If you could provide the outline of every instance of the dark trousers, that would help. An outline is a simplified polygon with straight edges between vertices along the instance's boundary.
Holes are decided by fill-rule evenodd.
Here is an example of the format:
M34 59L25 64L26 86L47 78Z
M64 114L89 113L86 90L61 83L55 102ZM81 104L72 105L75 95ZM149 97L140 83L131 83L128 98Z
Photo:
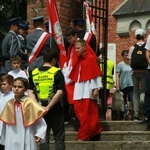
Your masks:
M101 118L105 118L107 107L107 99L109 95L109 91L111 90L107 89L106 90L106 96L104 94L105 94L104 91L104 89L100 89L99 92L99 96L101 100L101 105L99 109L100 109L99 112L100 110L100 114ZM105 101L105 96L106 98L106 99Z
M5 149L4 145L0 145L0 150L4 150Z
M150 118L150 70L148 70L146 81L146 88L144 102L144 116L148 118Z
M122 94L123 92L124 103L127 104L127 98L128 96L128 100L132 102L133 102L133 86L129 86L131 87L127 87L121 90Z
M65 142L64 144L65 139L65 135L64 120L64 115L63 113L59 115L56 116L56 115L49 114L51 113L49 111L44 117L45 120L47 124L46 142L41 144L40 145L40 150L47 150L51 149L49 147L50 143L49 145L50 135L50 130L52 129L54 137L55 143L55 150L65 150Z

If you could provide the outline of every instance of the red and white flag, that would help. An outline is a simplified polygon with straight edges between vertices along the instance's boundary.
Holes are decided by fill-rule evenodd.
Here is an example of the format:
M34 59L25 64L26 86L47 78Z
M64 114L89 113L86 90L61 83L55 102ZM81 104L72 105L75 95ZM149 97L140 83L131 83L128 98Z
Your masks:
M53 36L60 51L59 56L59 62L60 68L63 68L64 64L67 60L65 47L64 45L64 41L62 33L62 30L60 25L58 13L56 4L56 0L47 0L47 10L49 18L49 30L52 35Z
M94 24L92 15L91 10L89 6L89 2L88 1L84 1L84 3L83 3L86 9L86 28L87 32L93 32L91 33L96 34L95 25Z

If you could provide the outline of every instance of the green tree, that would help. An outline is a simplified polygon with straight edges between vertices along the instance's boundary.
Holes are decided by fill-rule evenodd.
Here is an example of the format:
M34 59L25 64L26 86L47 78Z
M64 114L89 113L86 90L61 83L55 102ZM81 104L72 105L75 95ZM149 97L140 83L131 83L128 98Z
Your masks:
M5 35L8 31L9 27L8 29L8 20L14 17L21 17L22 19L26 19L26 15L27 17L26 12L27 12L26 8L27 4L27 0L0 0L0 47L1 49L1 44L3 39Z

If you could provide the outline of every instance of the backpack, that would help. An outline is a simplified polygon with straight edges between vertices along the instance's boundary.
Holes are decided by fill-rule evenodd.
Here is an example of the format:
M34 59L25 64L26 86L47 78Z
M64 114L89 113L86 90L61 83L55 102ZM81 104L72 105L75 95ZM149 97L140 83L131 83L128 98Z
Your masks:
M146 43L142 44L144 45L139 45L135 44L134 47L135 47L132 54L131 61L131 68L136 70L137 69L144 70L142 69L147 69L148 65L148 63L145 55L146 51L145 46Z

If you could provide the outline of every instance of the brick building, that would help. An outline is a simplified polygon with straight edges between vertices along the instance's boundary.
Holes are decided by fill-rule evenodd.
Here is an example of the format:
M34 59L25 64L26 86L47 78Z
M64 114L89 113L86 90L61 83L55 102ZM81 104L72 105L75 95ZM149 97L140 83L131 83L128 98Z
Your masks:
M148 0L142 0L138 1L134 0L117 0L115 1L109 0L109 8L108 12L109 16L108 21L108 43L110 43L110 47L108 47L108 50L113 50L113 52L109 54L115 58L113 58L117 63L122 60L121 59L120 53L123 49L127 49L136 42L134 35L135 29L140 28L148 29L149 27L149 20L148 16L150 12L148 7L150 4ZM69 21L73 18L82 18L83 16L83 0L56 0L59 15L60 19L60 23L63 31L69 26ZM30 31L33 29L31 21L32 18L38 15L43 15L46 22L48 19L46 8L46 0L28 0L27 7L27 18L29 22L30 20ZM96 30L98 30L99 26L103 26L97 22L95 23L97 28ZM96 2L100 3L100 0ZM91 1L93 0L88 0ZM146 25L143 24L145 23Z

